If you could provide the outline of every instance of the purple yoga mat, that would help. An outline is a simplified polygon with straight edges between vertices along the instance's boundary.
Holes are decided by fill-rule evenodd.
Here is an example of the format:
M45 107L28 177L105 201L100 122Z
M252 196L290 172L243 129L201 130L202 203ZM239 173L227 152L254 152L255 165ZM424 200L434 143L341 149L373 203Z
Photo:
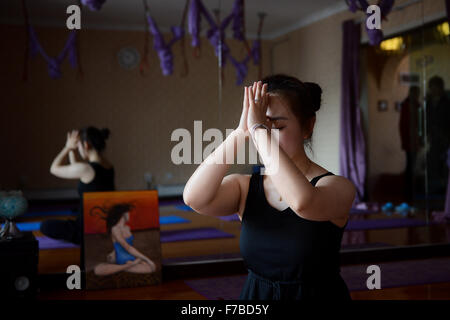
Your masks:
M420 285L450 281L450 258L439 258L437 259L412 260L382 263L376 264L380 267L381 273L381 289L414 285ZM221 277L190 280L184 281L187 285L200 294L211 300L237 300L245 282L247 275L239 275L235 276ZM366 282L368 277L367 270L368 265L354 265L341 267L341 275L348 287L350 291L356 291L367 290Z
M73 248L79 248L79 246L72 243L61 240L54 239L44 236L40 236L35 238L39 241L39 249L41 250L52 249Z
M345 230L347 231L356 230L362 230L383 229L396 228L425 226L427 225L426 221L422 220L406 218L395 218L391 219L379 219L357 220L349 220L348 224Z
M230 222L233 221L240 221L238 214L231 214L233 215L223 216L219 216L219 219Z
M207 239L222 238L230 238L235 237L234 235L226 232L224 232L215 228L196 228L194 229L184 229L161 231L160 234L160 239L161 243L170 242L180 241L195 240Z
M350 210L350 214L362 214L360 215L369 214L376 214L380 212L378 210L366 209L351 208Z

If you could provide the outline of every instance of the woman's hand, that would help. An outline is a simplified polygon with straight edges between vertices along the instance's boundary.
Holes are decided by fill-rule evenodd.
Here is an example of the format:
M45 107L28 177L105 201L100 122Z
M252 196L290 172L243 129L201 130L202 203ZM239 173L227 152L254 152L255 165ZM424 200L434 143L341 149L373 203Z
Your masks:
M267 125L270 129L270 124L266 116L266 112L268 107L268 99L266 91L267 89L267 84L262 85L261 81L253 83L253 87L249 87L247 96L249 101L247 102L249 106L247 120L247 128L251 129L253 125L260 123Z
M73 130L73 131L67 133L66 148L70 150L73 150L77 148L77 144L79 139L79 134L77 130Z
M249 88L245 86L244 87L244 92L243 107L239 124L237 128L237 129L242 130L246 137L248 132L247 121L249 107L248 98L248 94Z

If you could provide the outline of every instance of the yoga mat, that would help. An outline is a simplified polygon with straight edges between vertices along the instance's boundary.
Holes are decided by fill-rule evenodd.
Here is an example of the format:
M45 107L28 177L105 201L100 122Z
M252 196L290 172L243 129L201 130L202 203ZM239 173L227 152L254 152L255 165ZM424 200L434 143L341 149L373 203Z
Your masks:
M184 204L180 205L176 205L175 207L180 210L187 211L194 211L193 209L188 206Z
M162 225L171 224L182 223L186 223L190 222L190 220L182 218L183 217L173 216L162 216L164 217L160 217L160 224ZM39 231L41 222L22 222L20 223L16 223L16 225L20 231ZM3 228L3 223L2 226Z
M224 238L231 238L235 235L225 232L224 232L215 228L197 228L193 229L186 229L172 230L160 231L160 239L161 243L170 242L180 241L195 240L207 239Z
M362 214L360 215L369 214L375 214L380 213L379 211L370 209L365 209L351 208L350 210L350 214Z
M25 217L30 217L49 216L73 216L78 214L78 212L77 211L67 210L62 210L58 211L37 211L27 212L22 216Z
M226 221L230 221L228 222L235 221L240 221L238 214L231 214L233 215L223 216L219 216L219 219Z
M440 258L436 259L412 260L383 263L376 264L380 267L381 273L381 289L414 285L420 285L450 281L450 258ZM186 280L185 283L198 293L212 300L238 300L239 296L247 276L248 275L238 275L236 276L221 277L190 280ZM367 270L368 265L341 266L341 275L348 287L350 291L356 291L367 290L366 282L368 277Z
M161 225L172 224L183 223L187 223L191 222L190 220L177 216L172 215L170 216L162 216L159 218L160 224Z
M394 218L392 219L381 219L359 220L349 220L348 224L345 231L360 230L385 229L394 228L414 227L423 226L427 225L426 221L422 220L406 218Z
M21 231L35 231L40 229L40 222L23 222L19 223L16 223L16 225L20 232ZM0 226L2 227L5 225L3 224Z
M160 207L161 206L180 205L183 205L184 203L184 201L180 199L181 200L165 200L159 199L158 203Z
M39 249L42 250L52 249L73 248L77 248L80 246L75 244L61 240L54 239L44 236L40 236L35 238L39 241Z

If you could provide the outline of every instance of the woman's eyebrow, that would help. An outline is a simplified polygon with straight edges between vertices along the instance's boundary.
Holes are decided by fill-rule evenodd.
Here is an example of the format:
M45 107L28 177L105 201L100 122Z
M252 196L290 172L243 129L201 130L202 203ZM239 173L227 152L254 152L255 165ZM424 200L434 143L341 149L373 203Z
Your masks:
M268 118L272 121L281 120L288 120L288 118L280 116L276 117L272 117L266 116Z

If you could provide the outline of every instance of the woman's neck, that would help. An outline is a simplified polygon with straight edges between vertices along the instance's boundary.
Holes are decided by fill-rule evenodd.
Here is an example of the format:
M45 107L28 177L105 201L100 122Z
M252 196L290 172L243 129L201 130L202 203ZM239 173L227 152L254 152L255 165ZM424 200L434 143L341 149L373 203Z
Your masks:
M303 150L303 152L293 157L292 160L299 170L306 176L312 165L312 161L308 158L305 152Z
M88 154L88 161L91 162L96 162L101 163L102 161L102 157L96 152L92 152Z

